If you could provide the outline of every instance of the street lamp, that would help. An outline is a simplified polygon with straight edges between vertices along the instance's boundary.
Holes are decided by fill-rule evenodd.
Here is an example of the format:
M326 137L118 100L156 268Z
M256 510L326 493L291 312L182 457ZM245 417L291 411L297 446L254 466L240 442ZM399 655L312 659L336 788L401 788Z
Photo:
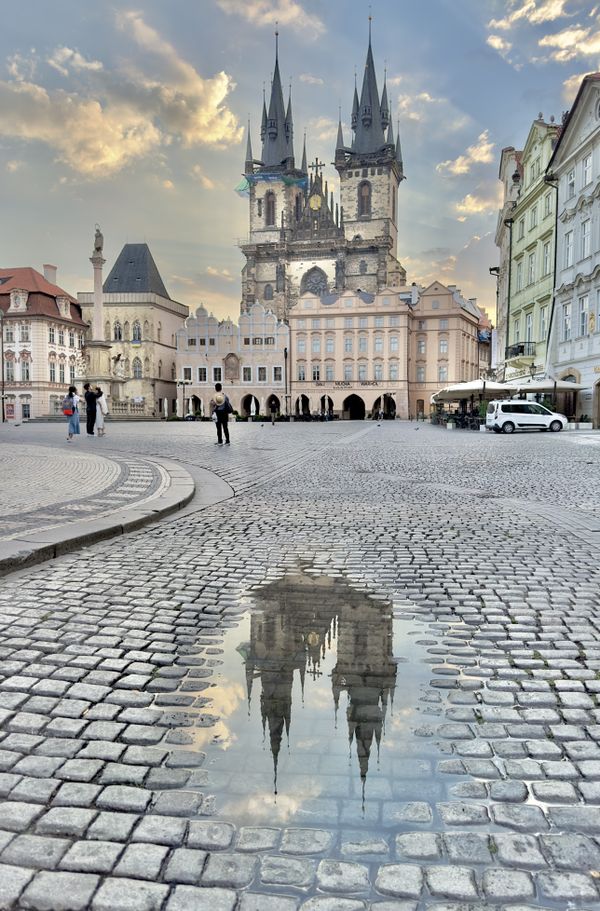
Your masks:
M3 327L4 311L0 307L0 354L1 376L1 420L4 424L6 420L5 411L5 380L4 357L4 346Z

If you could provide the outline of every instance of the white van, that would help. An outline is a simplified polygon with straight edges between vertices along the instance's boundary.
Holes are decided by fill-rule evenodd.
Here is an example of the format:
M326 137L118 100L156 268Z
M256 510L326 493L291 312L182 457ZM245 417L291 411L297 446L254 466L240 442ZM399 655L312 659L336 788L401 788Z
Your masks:
M510 434L516 431L537 430L560 432L568 422L566 416L551 411L538 403L521 400L498 400L489 402L486 417L486 428L498 433Z

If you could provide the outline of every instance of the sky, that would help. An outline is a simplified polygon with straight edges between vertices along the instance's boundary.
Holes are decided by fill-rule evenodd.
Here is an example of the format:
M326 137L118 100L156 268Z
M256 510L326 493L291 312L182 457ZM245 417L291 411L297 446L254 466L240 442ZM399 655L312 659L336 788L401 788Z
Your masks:
M369 11L372 16L372 43L380 91L385 73L395 123L399 121L406 179L400 187L398 256L407 271L407 281L454 283L493 315L495 287L487 269L499 259L493 242L500 201L499 160L503 146L523 147L532 123L539 113L559 120L572 102L583 75L600 69L600 4L578 0L422 0L417 4L393 0L198 0L103 0L84 4L79 0L5 0L0 48L0 267L58 265L58 283L72 294L92 289L91 253L96 222L103 230L108 271L125 243L147 242L171 296L194 309L202 304L221 318L239 315L242 255L235 244L248 233L247 201L233 192L243 172L248 118L255 157L260 155L259 133L263 86L269 91L274 62L275 29L279 30L279 58L283 84L291 85L297 162L306 130L308 158L333 162L339 108L347 143L355 72L361 81L367 49ZM324 172L337 194L337 174L330 164Z

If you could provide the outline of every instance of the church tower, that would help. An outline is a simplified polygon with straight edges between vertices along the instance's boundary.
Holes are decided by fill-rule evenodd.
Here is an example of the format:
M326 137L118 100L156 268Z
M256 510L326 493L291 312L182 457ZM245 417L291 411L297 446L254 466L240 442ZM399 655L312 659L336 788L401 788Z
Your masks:
M377 254L372 253L367 262L367 272L372 274L375 268L377 287L364 290L374 290L405 283L406 275L397 258L397 194L399 185L404 176L399 134L395 141L386 83L380 101L374 64L371 40L371 23L369 20L369 42L360 98L355 83L351 117L352 139L350 146L345 146L340 120L335 155L335 166L340 178L340 191L346 237L350 242L369 241L377 247ZM350 282L354 271L349 265L347 273ZM376 254L377 263L372 260ZM361 266L364 272L364 258Z

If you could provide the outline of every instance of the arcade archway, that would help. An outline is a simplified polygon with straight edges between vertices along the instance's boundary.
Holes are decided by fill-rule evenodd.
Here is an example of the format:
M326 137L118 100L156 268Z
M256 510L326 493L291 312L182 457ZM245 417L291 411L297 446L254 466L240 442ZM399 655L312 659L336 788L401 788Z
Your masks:
M383 413L383 418L386 419L393 420L396 415L396 404L392 395L388 394L384 394L376 399L373 406L373 416L378 417L382 411Z
M364 420L366 412L365 404L362 398L356 394L352 394L344 400L343 405L344 418L350 420Z

